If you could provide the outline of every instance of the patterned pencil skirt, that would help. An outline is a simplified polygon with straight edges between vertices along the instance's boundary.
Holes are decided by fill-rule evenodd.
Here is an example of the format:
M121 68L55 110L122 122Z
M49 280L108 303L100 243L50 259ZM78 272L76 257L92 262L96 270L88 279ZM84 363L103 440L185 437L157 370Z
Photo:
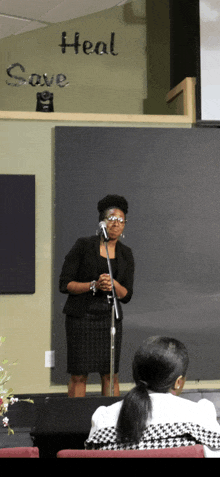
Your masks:
M96 372L103 376L110 373L110 362L111 326L112 314L111 309L108 304L102 302L98 310L89 310L83 318L66 315L67 359L67 372L73 375L83 375L87 376L90 373ZM122 337L122 320L115 320L115 330L116 328L115 339L114 366L114 372L118 374L120 357Z

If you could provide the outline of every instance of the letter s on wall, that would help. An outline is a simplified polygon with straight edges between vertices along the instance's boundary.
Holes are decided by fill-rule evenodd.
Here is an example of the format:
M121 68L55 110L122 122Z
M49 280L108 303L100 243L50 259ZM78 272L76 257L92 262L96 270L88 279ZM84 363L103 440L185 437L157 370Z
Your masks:
M21 77L14 75L11 74L11 70L16 67L20 67L21 71L24 72L25 72L25 68L19 63L15 63L8 67L7 70L7 74L12 78L14 78L20 81L17 83L11 83L6 80L6 82L8 85L15 86L21 86L19 85L27 84L27 81L22 77Z

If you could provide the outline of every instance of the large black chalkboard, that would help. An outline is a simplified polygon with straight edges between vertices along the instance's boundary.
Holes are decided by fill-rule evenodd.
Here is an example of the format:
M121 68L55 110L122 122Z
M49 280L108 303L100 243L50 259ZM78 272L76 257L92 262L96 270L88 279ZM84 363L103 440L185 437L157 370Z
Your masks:
M35 175L12 175L2 174L0 177L0 224L1 228L0 239L0 294L31 294L35 292Z
M134 294L130 304L124 305L123 340L120 373L121 382L131 382L131 362L135 350L146 336L158 334L172 336L183 341L189 350L190 362L188 380L211 380L220 378L219 355L220 333L220 151L220 129L207 129L108 127L95 127L55 127L55 154L56 158L55 177L55 209L54 308L53 341L56 351L56 366L53 377L55 381L66 383L65 371L66 367L64 319L62 308L66 297L58 292L58 281L64 257L78 237L95 234L98 224L97 201L105 195L113 193L124 195L129 203L128 221L125 232L125 243L132 247L136 264Z

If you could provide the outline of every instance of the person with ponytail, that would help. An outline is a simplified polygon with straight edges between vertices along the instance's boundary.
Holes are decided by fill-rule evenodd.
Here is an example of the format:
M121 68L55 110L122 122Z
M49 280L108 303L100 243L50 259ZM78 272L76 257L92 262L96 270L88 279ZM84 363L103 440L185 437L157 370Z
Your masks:
M124 399L117 402L110 406L100 406L92 416L92 424L89 436L85 443L85 449L121 450L162 448L194 445L199 443L204 445L205 457L220 457L220 426L217 420L216 411L213 403L205 399L195 402L179 397L184 387L189 360L187 350L184 344L173 338L156 336L149 338L139 347L134 356L132 368L135 385L126 395Z

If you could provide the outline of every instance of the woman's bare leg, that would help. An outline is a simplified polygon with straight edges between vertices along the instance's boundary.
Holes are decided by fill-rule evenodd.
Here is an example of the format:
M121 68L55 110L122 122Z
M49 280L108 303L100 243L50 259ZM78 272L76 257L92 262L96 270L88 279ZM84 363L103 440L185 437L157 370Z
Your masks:
M87 376L81 375L78 376L72 375L69 382L68 387L68 397L85 397L86 393L86 386Z

